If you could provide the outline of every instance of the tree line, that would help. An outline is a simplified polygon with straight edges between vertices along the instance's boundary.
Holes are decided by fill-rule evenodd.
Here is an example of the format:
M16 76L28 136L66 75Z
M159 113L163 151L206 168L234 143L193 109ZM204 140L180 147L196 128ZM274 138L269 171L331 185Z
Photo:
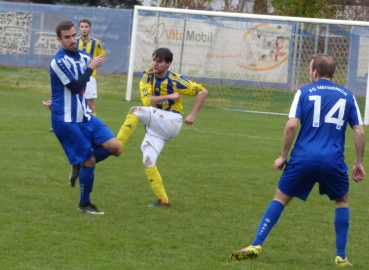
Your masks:
M114 8L133 9L135 5L150 4L148 5L158 7L181 8L203 10L214 10L228 12L248 13L259 14L269 14L285 16L290 16L314 18L336 19L367 20L369 12L369 0L33 0L32 3L72 5L82 5L92 7L105 7Z

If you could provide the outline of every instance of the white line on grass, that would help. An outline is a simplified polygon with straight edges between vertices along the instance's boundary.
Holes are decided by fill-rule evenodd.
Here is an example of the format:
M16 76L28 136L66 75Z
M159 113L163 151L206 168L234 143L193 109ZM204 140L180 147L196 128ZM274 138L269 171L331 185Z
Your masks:
M191 128L183 127L182 130L194 131L204 133L214 134L224 136L231 136L244 137L256 139L263 139L279 141L283 141L283 139L279 139L271 137L254 136L252 135L242 134L226 133L210 131L197 129L198 128ZM355 149L354 148L354 147L346 144L345 148ZM368 146L365 150L365 152L369 151L369 150Z
M248 138L260 139L275 140L280 141L283 139L280 139L269 137L256 136L244 134L225 133L219 132L210 131L197 129L198 128L189 128L183 127L182 130L189 130L204 133L214 134L218 135L227 136L247 137Z
M273 115L277 115L288 116L288 114L284 113L269 112L255 111L248 110L234 109L225 109L223 110L229 111L242 112L249 113L264 114Z

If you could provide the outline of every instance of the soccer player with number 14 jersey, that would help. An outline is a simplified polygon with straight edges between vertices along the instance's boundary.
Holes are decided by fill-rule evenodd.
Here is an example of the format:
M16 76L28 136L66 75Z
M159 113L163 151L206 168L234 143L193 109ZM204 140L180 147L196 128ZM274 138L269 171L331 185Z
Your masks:
M289 118L284 131L282 154L274 163L274 168L278 170L284 170L280 178L277 190L273 200L265 211L258 228L254 240L250 246L232 253L231 258L239 260L256 258L260 255L263 244L273 227L277 222L287 204L295 197L306 200L315 183L319 183L319 193L327 195L329 199L335 202L335 213L334 224L336 235L336 250L335 265L341 267L353 265L346 258L346 249L350 219L350 213L348 201L349 182L348 169L344 159L345 135L347 124L354 130L354 142L356 155L352 172L352 177L355 182L361 182L365 177L365 172L363 166L363 159L365 144L365 137L362 119L355 97L348 89L331 81L335 71L336 65L333 59L327 54L318 54L313 56L309 69L310 79L312 83L301 88L296 93L290 109ZM300 120L301 127L289 160L287 161L288 154L295 137L297 126Z

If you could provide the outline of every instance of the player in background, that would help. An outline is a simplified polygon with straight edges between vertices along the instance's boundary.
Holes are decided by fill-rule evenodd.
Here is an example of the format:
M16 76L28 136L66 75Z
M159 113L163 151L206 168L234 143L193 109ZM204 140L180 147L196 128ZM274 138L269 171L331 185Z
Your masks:
M260 255L263 244L273 227L277 222L285 207L293 197L298 197L305 202L315 183L319 183L319 194L326 194L335 204L335 213L334 224L336 235L336 250L335 265L340 266L351 266L346 256L346 247L348 239L350 216L348 200L349 183L348 168L344 160L345 134L348 123L353 130L356 155L352 172L352 177L355 182L361 182L365 177L365 172L363 166L363 158L365 146L365 135L361 115L354 96L348 89L331 81L334 74L336 65L333 59L325 54L318 54L313 56L309 69L310 79L312 83L301 88L296 93L290 109L289 118L284 130L282 155L274 161L274 168L278 170L284 170L280 178L277 190L273 200L267 208L261 220L253 242L250 246L232 253L231 258L239 260L256 258ZM287 161L289 151L294 140L299 120L302 124L289 160Z
M86 19L82 19L79 23L79 28L81 36L77 40L77 49L82 50L90 54L94 58L101 55L106 56L105 52L100 41L97 39L90 36L91 24L90 20ZM85 95L88 105L92 112L92 114L96 116L96 109L94 101L97 97L96 70L93 70L92 76L89 82L87 83Z
M62 146L72 167L71 180L72 188L79 176L80 188L80 202L78 208L79 211L94 214L103 214L90 200L90 194L93 188L95 167L96 163L105 159L111 155L119 155L120 151L120 145L114 135L101 120L92 115L85 99L85 90L86 84L89 80L93 71L104 63L105 59L103 55L91 59L91 56L83 51L77 50L76 43L76 30L72 21L61 21L56 28L57 39L62 47L53 58L50 66L51 88L51 100L42 103L51 110L52 127L55 134Z
M162 178L156 165L157 159L166 143L176 137L180 130L182 125L183 106L182 103L182 95L196 96L196 100L193 108L191 112L185 119L186 125L192 125L205 101L208 93L206 89L201 85L191 81L181 75L170 71L169 68L173 59L173 54L168 48L159 48L152 53L152 67L143 72L139 86L141 98L144 106L134 107L131 108L117 136L122 149L140 121L146 126L146 134L141 145L141 150L143 154L143 163L145 168L145 172L151 187L159 200L147 206L151 207L162 206L170 206L171 204L164 187Z

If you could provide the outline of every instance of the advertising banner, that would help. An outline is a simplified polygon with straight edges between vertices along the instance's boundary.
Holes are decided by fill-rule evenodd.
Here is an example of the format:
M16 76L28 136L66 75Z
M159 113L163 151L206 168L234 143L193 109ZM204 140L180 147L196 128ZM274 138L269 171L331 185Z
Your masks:
M217 78L227 80L239 80L259 83L264 82L268 84L287 84L289 80L289 64L291 59L293 24L281 22L275 23L263 23L231 18L214 18L184 15L178 16L171 14L140 12L138 23L137 44L134 71L143 70L151 65L151 54L157 47L168 47L174 54L174 60L171 66L171 70L189 76L205 78Z
M90 34L101 41L107 56L107 60L101 68L99 68L99 72L110 73L125 73L128 69L128 54L129 54L132 14L132 10L91 8L78 6L64 6L12 3L0 2L0 64L23 66L48 68L53 55L62 47L56 38L55 28L60 21L65 20L71 20L76 24L77 35L79 34L78 23L81 19L86 18L90 20L92 24L92 30Z

